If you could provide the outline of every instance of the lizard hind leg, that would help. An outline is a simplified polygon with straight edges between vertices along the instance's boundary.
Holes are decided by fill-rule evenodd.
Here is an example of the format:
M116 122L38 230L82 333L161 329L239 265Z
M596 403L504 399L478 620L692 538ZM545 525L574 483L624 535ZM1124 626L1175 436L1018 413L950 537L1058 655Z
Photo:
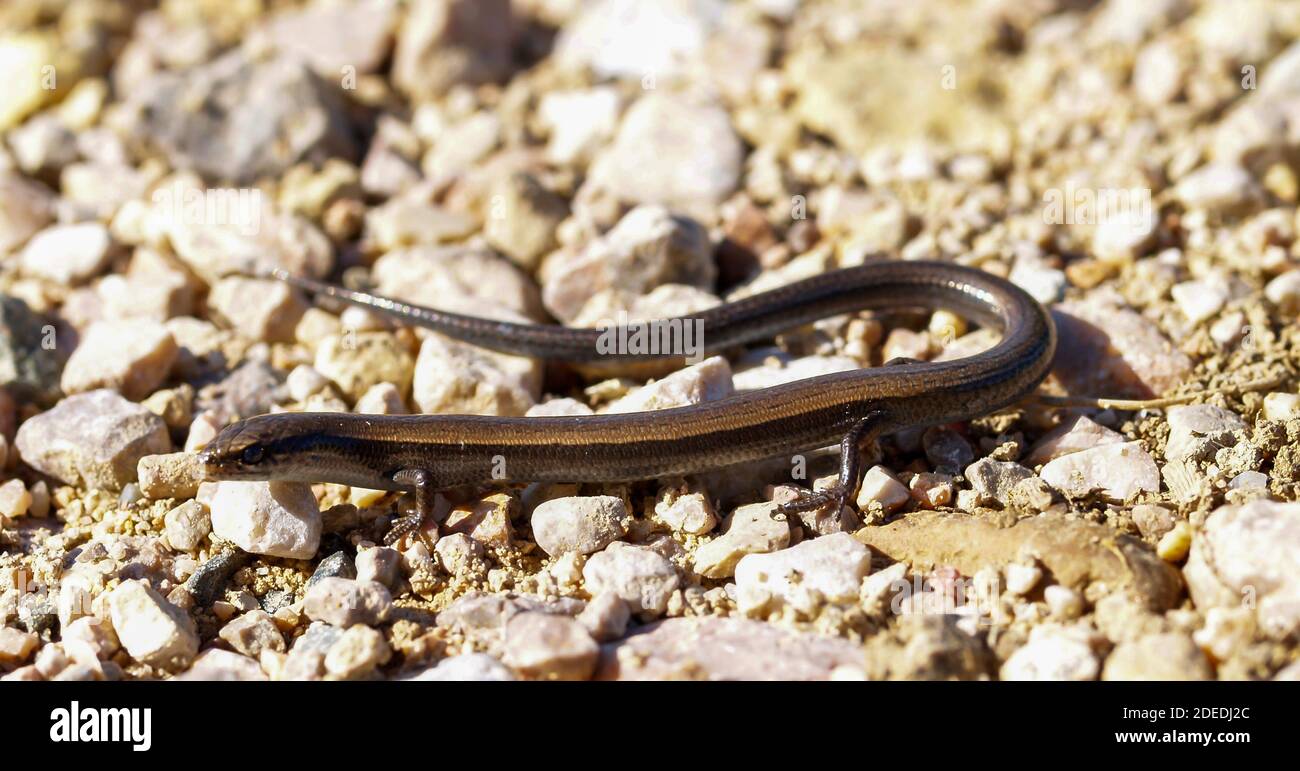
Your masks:
M413 532L421 532L421 527L434 514L435 492L434 482L432 473L424 469L405 469L393 475L394 481L400 484L409 485L413 488L415 499L414 510L397 520L383 539L384 545L391 546L404 536ZM421 533L421 538L432 553L433 545L428 542Z
M778 514L787 519L795 514L819 509L833 502L837 511L856 496L861 482L860 470L862 450L878 437L883 426L885 411L877 409L870 411L850 429L841 442L841 460L838 478L834 485L819 491L802 491L797 499L780 505L777 510Z

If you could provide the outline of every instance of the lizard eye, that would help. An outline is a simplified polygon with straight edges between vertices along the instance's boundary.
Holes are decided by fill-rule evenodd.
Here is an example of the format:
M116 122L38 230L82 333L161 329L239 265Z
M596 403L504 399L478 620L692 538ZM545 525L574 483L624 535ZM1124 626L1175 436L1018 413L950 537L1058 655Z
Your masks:
M242 462L249 465L255 465L261 462L264 456L264 448L260 445L254 444L245 448L242 453Z

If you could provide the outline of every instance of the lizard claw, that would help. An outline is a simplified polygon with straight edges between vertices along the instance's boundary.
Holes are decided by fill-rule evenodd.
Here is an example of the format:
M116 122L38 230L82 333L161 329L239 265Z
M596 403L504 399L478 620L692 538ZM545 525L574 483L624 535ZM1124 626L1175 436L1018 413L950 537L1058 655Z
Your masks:
M803 512L816 510L835 502L837 511L844 506L849 496L849 491L843 486L837 484L818 491L801 491L798 498L778 506L777 511L781 519L786 519L791 516Z
M406 535L416 530L422 523L423 516L418 512L413 512L396 520L393 525L384 537L382 542L386 546L391 546Z
M423 527L425 519L423 514L417 510L409 513L397 519L382 540L383 545L392 547L404 537L412 533L424 543L431 553L435 549Z

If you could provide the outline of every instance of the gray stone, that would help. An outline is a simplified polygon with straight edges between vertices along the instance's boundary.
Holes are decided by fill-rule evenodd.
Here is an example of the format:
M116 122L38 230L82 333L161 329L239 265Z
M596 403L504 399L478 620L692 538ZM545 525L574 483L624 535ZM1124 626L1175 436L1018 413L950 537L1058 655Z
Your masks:
M124 649L137 661L173 671L183 670L189 665L198 651L199 639L189 616L161 596L146 581L130 580L118 585L109 596L108 601L113 627Z
M594 596L609 591L622 598L634 612L658 616L666 610L669 598L680 582L676 569L668 559L648 548L616 542L609 545L605 550L590 557L583 569L583 577L589 592Z
M510 2L506 0L416 0L401 25L392 67L392 80L397 87L416 100L427 100L440 96L453 86L461 83L474 85L503 79L511 70L511 48L515 33L515 24Z
M623 499L611 496L554 498L537 506L531 517L534 539L547 554L556 557L567 552L588 554L599 551L626 534L629 517Z
M270 614L263 610L251 610L235 618L222 627L219 633L220 638L241 654L257 659L264 650L284 652L286 648L284 638Z
M310 588L324 578L335 577L347 579L357 579L358 573L354 561L346 551L337 551L321 560L306 584L306 588Z
M173 549L187 552L195 550L207 537L211 530L211 519L207 507L199 501L190 500L170 510L164 518L166 539Z
M262 608L269 614L273 614L280 610L293 605L296 600L296 596L293 591L285 590L273 590L266 593L261 599Z
M250 360L232 372L219 382L205 387L198 392L195 407L196 413L211 412L214 420L223 425L239 419L267 413L281 397L283 376L263 362Z
M18 617L28 632L38 635L58 627L60 620L56 603L50 595L38 593L29 593L21 598L18 610Z
M59 383L63 366L56 329L46 317L33 311L22 299L0 294L0 385L16 398L33 400L46 406L57 400L61 394Z
M847 533L837 533L808 540L787 549L767 554L750 554L740 559L735 571L739 607L744 611L760 610L786 605L810 614L824 602L846 604L856 602L862 580L869 573L871 559L867 548Z
M44 186L26 179L17 174L0 171L0 253L12 251L21 246L53 218L55 196Z
M483 653L468 653L446 658L414 675L402 679L409 681L512 681L517 679L512 671L491 656Z
M196 606L201 608L210 606L214 601L222 596L227 583L236 571L251 561L251 555L237 549L228 549L212 556L195 571L186 582L185 587L194 598Z
M276 678L280 680L320 680L325 670L325 657L332 646L342 638L344 630L319 621L313 621L308 628L293 644L280 672Z
M356 624L374 625L383 620L392 604L392 597L384 586L375 582L361 582L335 577L328 577L322 579L309 589L304 600L304 610L309 618L345 628Z
M159 146L175 167L193 169L209 178L247 184L261 177L277 177L299 161L317 161L336 156L352 159L357 153L344 99L336 86L318 76L301 60L286 56L258 59L245 50L238 48L212 61L181 72L162 72L142 82L129 93L128 109L134 110L133 133L142 140ZM203 110L193 109L192 105L205 105Z
M682 284L710 291L717 276L708 232L695 220L673 213L666 207L655 205L638 206L626 214L608 233L588 244L584 249L553 264L548 260L543 297L546 307L560 319L566 321L576 318L590 299L603 290L616 288L640 296L663 284Z
M273 45L282 51L303 58L325 79L339 79L350 73L369 74L380 68L392 47L395 23L398 19L398 5L392 0L348 0L344 2L311 5L278 13L271 17L259 32Z
M1033 473L1018 463L995 460L991 458L984 458L966 467L964 474L977 496L977 502L982 504L997 503L1004 506L1008 503L1011 490L1022 481L1034 477Z
M1214 680L1214 673L1205 655L1189 636L1183 634L1167 633L1147 635L1132 641L1122 642L1114 648L1106 660L1102 673L1102 680L1146 680L1163 681Z
M614 140L593 162L587 184L606 190L619 199L636 204L660 204L710 220L717 206L735 190L740 180L743 160L743 147L731 124L727 111L718 102L652 90L630 107Z
M616 592L606 591L596 595L577 618L593 638L600 642L612 641L622 637L626 630L630 617L630 610L627 603Z
M320 542L322 523L319 507L309 484L292 482L261 482L223 481L218 483L210 503L212 532L251 553L297 559L307 559L315 555Z
M724 578L732 576L739 561L747 554L774 552L789 545L791 536L789 524L774 517L776 503L756 503L737 508L725 521L723 534L698 548L694 557L694 568L697 573L708 578Z
M687 679L703 680L786 681L827 680L839 666L862 667L865 658L861 646L846 639L792 631L765 622L708 616L665 620L642 628L621 641L603 646L597 679L639 680Z
M173 681L233 682L256 681L267 681L267 677L256 660L248 656L219 649L209 649L199 655L188 670L172 678Z
M970 465L974 459L974 450L966 439L959 432L947 427L930 427L921 437L926 456L934 467L949 469L953 473Z
M511 667L528 677L550 680L587 680L595 670L600 649L581 624L570 618L544 613L526 612L513 616L506 628L505 660Z
M1248 601L1252 603L1260 626L1269 635L1280 639L1300 628L1300 576L1294 568L1300 561L1300 503L1259 499L1240 505L1221 506L1207 517L1203 530L1194 539L1183 573L1194 604L1202 611L1216 607L1237 607Z
M15 442L22 459L33 468L63 482L82 487L118 490L136 478L138 461L144 456L165 453L171 451L171 442L164 421L142 406L128 401L113 391L97 390L63 399L53 408L28 420L19 428Z

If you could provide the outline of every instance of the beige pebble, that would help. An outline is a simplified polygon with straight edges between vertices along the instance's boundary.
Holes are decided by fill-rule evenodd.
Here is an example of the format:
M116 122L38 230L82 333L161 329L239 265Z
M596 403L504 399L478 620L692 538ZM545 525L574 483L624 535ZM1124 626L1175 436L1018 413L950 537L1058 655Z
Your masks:
M21 664L27 660L36 649L39 644L39 638L34 634L19 631L11 627L0 627L0 663L7 665Z
M222 319L243 336L255 341L286 342L294 340L296 328L308 306L297 290L282 281L240 277L229 277L217 282L212 288L208 298L209 306Z
M1176 563L1182 561L1187 555L1190 550L1193 535L1191 525L1186 521L1178 521L1171 530L1161 537L1156 550L1158 555L1167 562Z
M137 465L138 481L142 493L151 500L167 498L191 498L197 494L199 485L204 480L203 470L198 461L198 456L188 452L144 456Z
M1273 392L1265 395L1263 402L1263 413L1266 420L1287 421L1300 416L1300 395L1280 392Z
M525 612L512 617L506 626L505 662L522 674L539 679L558 680L586 680L593 674L600 650L583 626L571 618L536 612Z
M127 399L137 401L147 397L166 378L179 352L177 344L169 331L159 323L146 320L132 319L96 322L92 325L68 360L61 379L61 386L65 393L74 394L101 388L110 388L118 391Z
M0 486L0 515L13 519L25 516L29 511L32 501L32 496L21 479L12 479Z
M212 413L205 412L195 417L189 428L184 449L188 452L196 452L204 448L217 434L221 427Z
M178 551L192 551L201 545L211 531L211 519L206 505L196 500L190 500L170 510L164 517L165 527L164 531L169 544Z
M399 415L410 414L403 397L402 392L394 383L382 382L370 387L356 402L354 411L360 414Z
M865 513L874 504L878 504L885 513L891 513L906 504L910 499L909 490L890 471L882 466L877 465L868 470L863 478L856 502L857 506Z

